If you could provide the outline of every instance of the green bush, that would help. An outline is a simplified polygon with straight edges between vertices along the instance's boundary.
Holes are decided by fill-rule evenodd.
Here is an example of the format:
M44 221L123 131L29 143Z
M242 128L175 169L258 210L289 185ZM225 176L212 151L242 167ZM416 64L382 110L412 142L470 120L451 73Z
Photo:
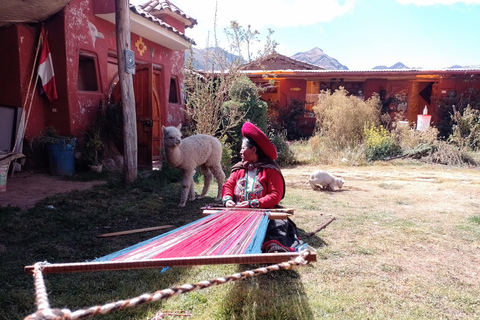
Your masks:
M290 149L289 145L286 139L287 133L286 129L279 133L272 133L269 135L272 142L276 147L278 156L276 161L280 166L285 165L290 165L296 163L295 155L293 151Z
M439 137L444 140L447 140L453 132L454 118L457 111L461 114L463 114L465 109L469 107L476 110L480 110L480 91L474 88L470 88L460 93L453 91L446 97L439 99L438 106L438 116L437 127L439 131Z
M456 110L452 117L454 123L453 128L453 133L449 136L449 141L455 144L461 148L465 147L472 150L480 150L480 111L472 108L469 104L462 114Z
M249 121L253 123L263 131L267 133L267 111L268 107L266 102L261 100L256 86L248 77L243 75L238 78L231 86L229 93L231 100L227 101L223 104L224 113L233 113L226 110L236 110L243 115L244 120L234 126L227 132L229 138L224 140L230 144L235 161L239 160L238 155L241 148L242 138L241 129L244 122Z
M364 127L365 143L365 154L368 161L383 160L390 157L398 155L401 153L400 147L396 144L394 135L393 135L382 126L378 127L371 126L371 127Z
M232 153L231 146L227 141L226 142L227 138L226 136L223 136L219 139L222 145L222 157L221 161L222 165L222 168L228 177L232 164Z
M273 133L278 134L284 130L286 130L286 138L290 141L305 138L308 136L302 128L305 124L302 123L303 118L305 113L305 102L294 99L290 99L287 106L285 108L281 108L275 103L270 105L271 111L275 110L268 118L268 131Z

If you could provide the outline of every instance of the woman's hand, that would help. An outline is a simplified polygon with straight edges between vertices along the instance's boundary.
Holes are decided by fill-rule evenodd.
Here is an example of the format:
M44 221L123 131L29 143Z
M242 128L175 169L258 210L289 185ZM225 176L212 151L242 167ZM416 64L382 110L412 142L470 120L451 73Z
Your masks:
M236 207L241 208L247 208L251 205L249 205L249 201L242 201L244 202L240 202L236 204Z
M235 203L233 200L228 200L225 204L226 207L235 207L236 204Z

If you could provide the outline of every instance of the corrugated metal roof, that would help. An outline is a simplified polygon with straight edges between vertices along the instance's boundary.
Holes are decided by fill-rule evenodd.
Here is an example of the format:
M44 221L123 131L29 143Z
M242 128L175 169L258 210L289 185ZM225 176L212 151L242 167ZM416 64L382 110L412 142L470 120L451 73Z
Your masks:
M260 70L246 70L241 72L248 73L263 73L268 72L275 73L273 72L282 73L316 73L320 74L339 73L366 73L370 74L381 73L417 73L421 74L423 73L427 74L436 73L460 73L464 72L467 73L471 72L476 74L480 72L480 68L447 68L443 69L384 69L350 70L291 70L293 69L285 70L267 70L269 71L258 69Z

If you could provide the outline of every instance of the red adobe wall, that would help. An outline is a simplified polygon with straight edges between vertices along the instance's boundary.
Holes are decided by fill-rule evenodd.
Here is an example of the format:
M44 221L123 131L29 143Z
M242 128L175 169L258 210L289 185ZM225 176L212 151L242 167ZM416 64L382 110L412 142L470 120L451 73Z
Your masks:
M25 137L27 142L37 135L47 126L53 126L63 135L82 135L81 130L88 126L93 120L100 101L106 100L112 83L112 75L108 73L108 56L116 53L116 32L114 24L97 17L93 13L93 3L104 3L104 1L95 1L72 0L63 10L44 22L53 61L57 89L58 99L50 103L44 95L40 96L36 87ZM0 66L0 84L2 88L0 95L0 105L23 107L31 72L41 25L34 26L24 25L16 25L0 30L0 43L2 47L0 54L1 61L9 61ZM179 85L183 80L182 70L184 63L184 51L173 51L132 33L131 48L134 52L137 63L152 63L162 68L163 82L160 87L164 89L161 95L161 103L163 110L164 125L177 124L183 120L182 104L168 104L168 92L171 76L176 76ZM77 86L79 55L81 51L97 59L97 74L99 85L98 92L78 91ZM103 37L93 40L89 30L88 21L94 24ZM134 45L142 42L145 47Z
M306 81L302 79L301 80L295 79L280 79L280 88L279 97L281 106L288 106L289 102L293 99L302 102L306 102Z
M28 119L28 125L25 137L27 140L39 132L44 128L43 124L45 121L45 98L38 94L40 85L40 81L34 86L37 65L33 66L40 29L29 25L17 24L0 30L0 59L5 62L0 65L0 85L2 89L0 92L0 105L22 108L25 106L27 110L31 110ZM31 83L32 67L35 71ZM30 84L30 95L26 96Z

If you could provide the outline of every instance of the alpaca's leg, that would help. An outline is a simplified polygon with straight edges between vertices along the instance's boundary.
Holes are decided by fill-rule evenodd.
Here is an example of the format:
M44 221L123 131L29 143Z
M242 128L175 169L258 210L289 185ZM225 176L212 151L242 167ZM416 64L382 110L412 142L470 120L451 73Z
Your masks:
M195 184L194 181L195 170L193 170L191 175L191 179L189 183L189 188L188 199L191 201L195 200L195 192L194 188Z
M221 200L222 196L222 188L225 181L225 173L224 173L220 163L219 163L213 167L211 167L211 171L212 171L214 176L216 180L218 185L218 189L217 196L216 200Z
M330 182L327 186L327 190L332 191L334 191L335 187L335 181Z
M201 165L200 168L202 172L204 180L204 184L202 192L199 198L204 198L207 193L213 177L212 173L209 168L205 165Z
M191 196L192 190L194 194L193 185L193 177L194 171L192 170L186 170L182 172L182 184L181 182L182 188L181 197L179 206L181 207L185 206L187 198L190 194L190 200L193 200L194 196L193 195L193 199L191 199Z

